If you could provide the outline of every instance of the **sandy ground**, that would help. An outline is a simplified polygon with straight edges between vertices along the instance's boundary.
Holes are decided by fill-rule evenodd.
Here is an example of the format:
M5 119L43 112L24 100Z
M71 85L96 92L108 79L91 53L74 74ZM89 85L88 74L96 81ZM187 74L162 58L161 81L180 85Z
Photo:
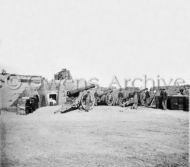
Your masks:
M59 106L54 107L49 107L41 108L34 113L26 116L13 113L2 112L1 117L1 165L3 167L65 167L153 167L169 167L188 166L188 160L189 156L188 149L188 144L189 140L188 135L189 129L188 112L178 111L165 111L146 108L140 108L137 110L125 109L118 107L99 106L88 112L80 111L76 110L65 114L52 114Z

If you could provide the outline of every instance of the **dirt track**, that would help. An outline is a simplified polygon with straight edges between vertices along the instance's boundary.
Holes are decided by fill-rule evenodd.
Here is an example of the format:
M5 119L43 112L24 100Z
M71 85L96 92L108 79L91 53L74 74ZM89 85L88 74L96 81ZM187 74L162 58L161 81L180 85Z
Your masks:
M166 111L143 108L137 110L125 109L118 107L106 107L103 106L94 108L91 112L75 111L64 114L52 114L58 107L48 107L42 108L32 114L26 116L3 112L1 115L1 162L2 167L41 167L95 167L114 167L158 167L162 166L165 167L170 166L174 167L183 166L188 166L188 134L189 128L188 113L181 111Z

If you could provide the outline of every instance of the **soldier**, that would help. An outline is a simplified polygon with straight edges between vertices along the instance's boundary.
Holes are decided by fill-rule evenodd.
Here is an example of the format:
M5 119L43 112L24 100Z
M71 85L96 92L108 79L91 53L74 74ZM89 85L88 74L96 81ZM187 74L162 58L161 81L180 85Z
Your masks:
M97 106L99 101L100 101L99 97L98 96L97 89L94 94L95 100L95 106Z
M34 101L35 109L38 109L39 107L39 99L38 95L34 95Z
M138 96L137 92L134 92L133 103L132 107L130 108L134 109L137 109L138 107Z
M162 89L160 93L160 94L162 105L163 110L166 110L167 108L167 100L168 96L166 90L164 89Z
M25 113L27 114L32 113L32 109L30 99L27 99L25 105Z
M149 105L150 101L150 94L148 90L146 90L145 95L145 106L147 107Z
M143 91L141 92L140 93L140 103L143 107L145 104L145 92Z
M36 107L35 102L35 98L34 97L30 97L30 104L32 111L33 112L34 112L36 108L34 107Z
M186 95L184 93L184 89L180 89L180 95Z
M124 97L124 93L123 95L122 89L120 89L118 95L118 102L117 102L120 106L122 104Z

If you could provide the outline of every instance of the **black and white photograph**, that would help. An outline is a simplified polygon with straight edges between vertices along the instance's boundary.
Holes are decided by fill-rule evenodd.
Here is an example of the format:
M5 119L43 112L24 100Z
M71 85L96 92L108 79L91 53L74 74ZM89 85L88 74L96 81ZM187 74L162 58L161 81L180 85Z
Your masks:
M190 0L37 0L0 0L0 167L189 167L189 131L190 64Z

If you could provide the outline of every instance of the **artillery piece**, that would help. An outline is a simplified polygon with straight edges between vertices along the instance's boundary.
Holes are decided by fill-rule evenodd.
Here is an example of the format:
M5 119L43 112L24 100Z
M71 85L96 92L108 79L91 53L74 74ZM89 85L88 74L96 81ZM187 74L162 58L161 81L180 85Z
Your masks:
M96 91L94 96L95 96L96 101L96 105L103 105L101 104L105 105L103 104L108 105L108 97L112 92L114 90L110 89L105 89L107 90L104 90L100 92Z
M65 110L63 105L62 108L55 112L56 113L61 112L59 113L64 113L72 111L78 109L82 109L86 111L92 110L91 109L94 107L95 101L93 90L92 92L91 89L96 87L95 86L95 85L91 85L81 88L75 89L67 92L67 97L70 98L71 102L70 106L67 108Z

